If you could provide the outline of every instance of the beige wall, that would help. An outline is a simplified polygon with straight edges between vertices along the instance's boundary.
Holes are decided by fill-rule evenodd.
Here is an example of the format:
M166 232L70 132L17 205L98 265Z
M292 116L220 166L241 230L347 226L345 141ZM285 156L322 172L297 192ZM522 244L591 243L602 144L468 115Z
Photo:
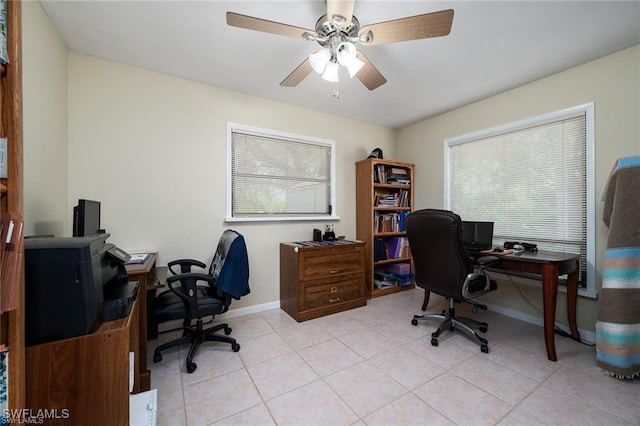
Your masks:
M23 7L24 66L25 190L25 208L26 234L71 235L72 208L79 197L102 201L102 225L112 235L110 241L125 249L152 248L159 250L159 265L180 257L192 257L208 262L223 229L230 226L246 236L250 260L252 294L233 304L234 308L279 302L279 242L312 238L312 229L325 223L245 223L225 224L226 126L230 122L329 139L336 141L337 207L341 219L334 223L337 234L355 238L355 161L362 159L377 145L392 157L396 144L396 130L293 106L68 52L38 2L24 2Z
M25 235L46 234L63 235L68 232L67 171L67 49L58 36L38 2L23 2L23 115L24 137L24 193Z
M160 252L159 264L184 255L208 261L218 236L225 227L233 227L246 235L250 257L252 294L233 307L257 305L278 301L278 242L311 238L311 229L323 223L258 223L229 225L224 223L226 128L227 121L334 140L337 148L338 209L341 219L335 226L338 234L355 237L354 201L355 197L354 162L365 157L376 145L383 149L387 158L416 162L416 208L443 207L443 139L592 101L596 109L596 193L600 190L615 158L640 152L640 50L638 46L396 131L380 126L339 117L68 52L37 2L24 2L23 6L24 46L25 208L26 234L52 233L69 236L72 207L78 198L93 198L103 201L103 226L112 234L111 241L126 249L155 248ZM540 317L506 281L502 283L500 290L488 298L490 303ZM580 298L578 307L580 328L593 331L597 313L597 301ZM599 271L606 240L606 228L597 220L597 266ZM524 285L523 292L536 306L541 307L538 287ZM564 299L559 299L558 319L565 321ZM602 214L598 203L597 218Z
M415 192L416 208L442 208L444 200L444 139L453 137L590 102L595 103L595 196L598 197L616 157L640 154L640 45L606 57L426 120L400 130L398 136L398 158L412 161L416 164L415 173L416 179ZM489 303L540 317L540 313L529 305L508 281L502 281L499 290L485 299ZM594 332L598 305L597 301L581 297L578 302L578 326ZM596 216L597 271L600 271L608 231L601 221L602 205L598 200ZM538 283L524 281L528 285L520 286L528 299L541 309L542 303ZM559 299L558 319L566 323L565 299L563 294ZM597 272L598 289L601 281L600 272Z
M336 234L355 239L355 161L362 159L377 145L393 156L396 142L395 130L181 79L74 53L69 53L69 208L79 197L102 201L102 226L112 235L110 241L125 249L158 248L160 264L182 257L190 257L209 262L223 228L230 227L244 234L249 248L252 294L233 306L238 307L279 301L279 242L311 239L313 227L320 227L324 223L241 223L225 224L226 142L227 121L292 133L336 140L337 211L341 218L335 225Z

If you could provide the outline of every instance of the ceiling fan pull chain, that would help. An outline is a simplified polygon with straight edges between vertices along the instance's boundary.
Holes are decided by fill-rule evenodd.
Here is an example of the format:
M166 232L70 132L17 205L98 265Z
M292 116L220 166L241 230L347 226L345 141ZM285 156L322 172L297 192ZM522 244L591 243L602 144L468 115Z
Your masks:
M336 81L335 83L334 81L334 86L333 97L337 99L339 99L340 95L339 92L338 81Z

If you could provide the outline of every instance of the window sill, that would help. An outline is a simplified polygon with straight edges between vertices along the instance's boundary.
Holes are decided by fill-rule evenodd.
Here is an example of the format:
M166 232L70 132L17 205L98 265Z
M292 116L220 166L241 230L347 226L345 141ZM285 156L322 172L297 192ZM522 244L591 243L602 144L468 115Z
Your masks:
M338 216L333 215L331 216L311 216L299 217L293 216L271 217L225 217L225 222L231 223L246 222L281 222L304 221L335 221L341 218Z

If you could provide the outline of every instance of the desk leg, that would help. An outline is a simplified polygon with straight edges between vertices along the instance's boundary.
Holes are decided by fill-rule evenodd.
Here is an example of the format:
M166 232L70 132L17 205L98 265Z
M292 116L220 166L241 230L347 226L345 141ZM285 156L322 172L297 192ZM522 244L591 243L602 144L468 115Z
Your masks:
M147 340L151 340L158 337L158 324L155 317L153 310L154 303L156 298L156 289L154 288L152 289L147 289Z
M141 275L138 280L140 287L138 293L138 299L140 304L138 313L139 323L139 341L140 363L140 369L139 373L140 383L140 390L145 391L149 390L151 385L150 381L150 372L147 367L147 322L146 318L147 314L147 288L148 284L146 275Z
M575 271L568 275L567 288L567 310L568 320L572 337L576 341L580 342L581 340L577 325L576 317L577 309L578 278L579 272L579 260L576 261Z
M548 359L552 361L557 361L555 346L555 316L557 300L558 278L559 269L558 265L548 264L543 265L543 298L544 320L544 329L545 343L547 351Z

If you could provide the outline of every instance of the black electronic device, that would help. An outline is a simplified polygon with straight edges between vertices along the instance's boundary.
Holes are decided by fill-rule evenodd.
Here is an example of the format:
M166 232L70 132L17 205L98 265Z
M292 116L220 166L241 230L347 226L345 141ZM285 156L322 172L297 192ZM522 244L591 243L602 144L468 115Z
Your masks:
M117 261L123 263L123 264L127 262L131 259L131 255L125 251L115 246L114 246L107 250L107 254Z
M333 231L328 231L324 233L323 240L328 241L333 241L336 239L335 234Z
M102 319L104 322L118 319L127 316L130 312L139 290L139 282L112 282L104 287L104 297Z
M516 245L517 246L522 246L525 252L526 251L533 252L537 252L538 250L537 245L532 243L521 242L505 241L504 244L504 248L507 249L514 249Z
M73 231L72 236L77 237L91 236L105 233L100 227L101 215L101 203L98 201L83 199L78 199L78 205L74 207L73 216Z
M113 257L115 244L105 243L110 234L101 234L88 237L60 237L32 238L24 240L25 278L25 345L29 346L89 334L96 330L103 320L104 302L104 290L108 285L112 288L127 284L128 276L123 262Z
M322 241L322 234L321 230L316 228L317 229L313 229L313 241L320 242L318 241Z
M480 251L489 250L492 248L493 240L493 236L494 222L486 221L462 221L463 246L469 251Z

